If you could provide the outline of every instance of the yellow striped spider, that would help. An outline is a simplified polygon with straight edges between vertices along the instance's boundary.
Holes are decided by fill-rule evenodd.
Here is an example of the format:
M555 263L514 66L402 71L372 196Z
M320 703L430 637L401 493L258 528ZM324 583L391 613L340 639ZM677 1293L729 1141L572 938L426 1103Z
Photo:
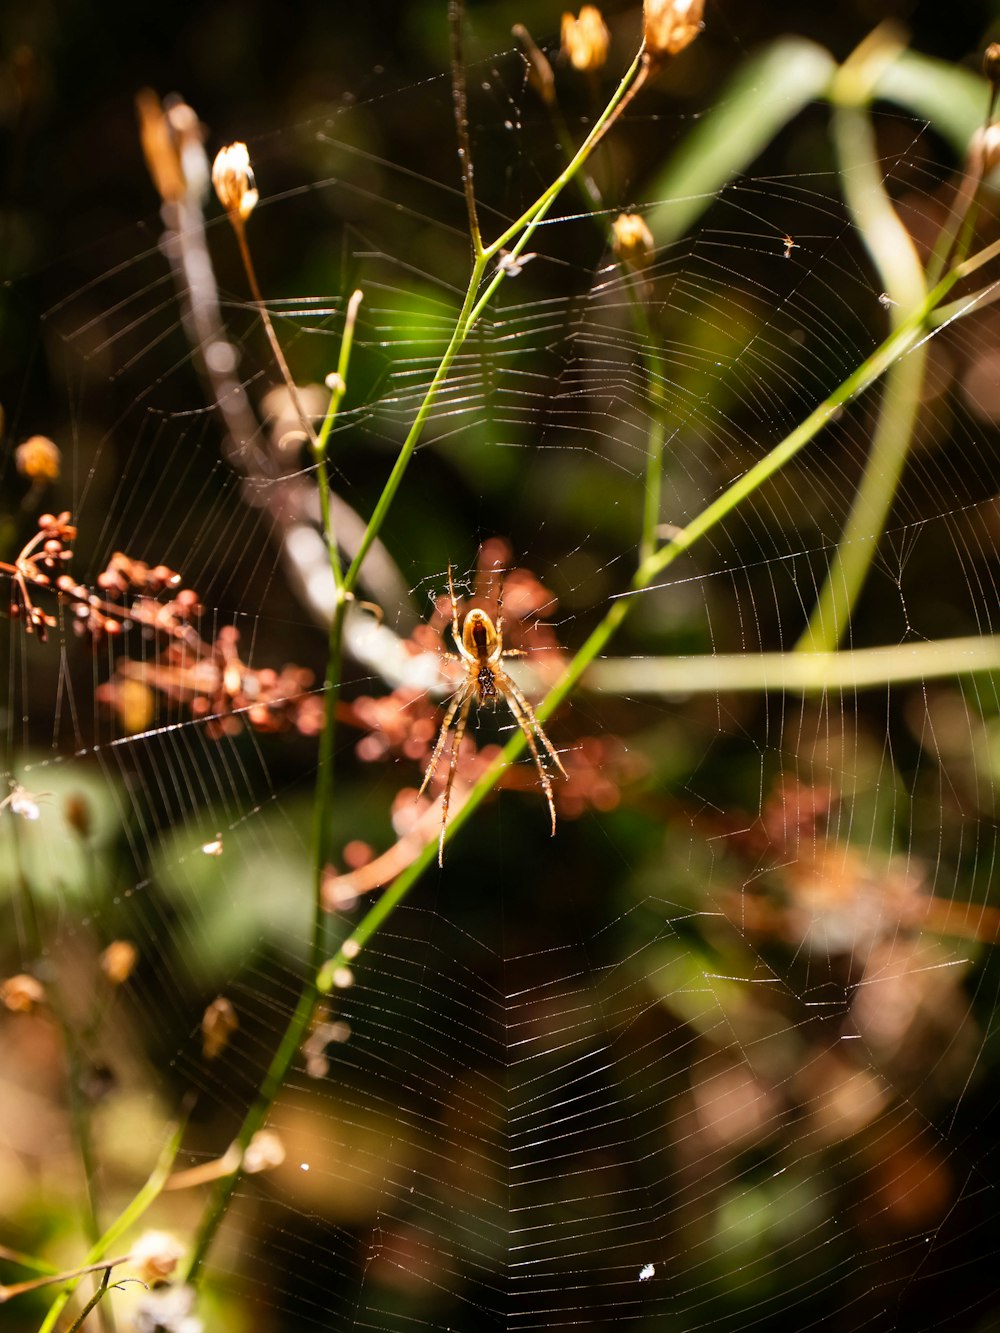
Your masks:
M523 650L503 648L503 617L499 613L496 624L478 607L469 611L460 627L451 569L449 564L448 580L452 614L452 635L459 654L445 653L446 658L464 663L466 676L449 704L420 789L422 795L437 768L454 721L448 778L444 789L437 863L442 864L449 805L461 748L473 700L479 708L488 703L494 706L503 698L529 746L549 808L553 836L556 829L556 814L551 781L540 754L536 737L561 774L566 777L565 769L536 716L532 705L502 666L502 660L523 655Z

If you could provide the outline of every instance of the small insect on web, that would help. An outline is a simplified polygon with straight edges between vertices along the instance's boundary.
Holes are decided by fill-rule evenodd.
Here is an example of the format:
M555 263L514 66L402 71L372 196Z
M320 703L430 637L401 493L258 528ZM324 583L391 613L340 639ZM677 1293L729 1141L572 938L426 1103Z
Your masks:
M436 770L454 722L448 778L444 789L437 863L442 864L449 805L461 748L473 700L480 707L487 703L494 705L503 698L528 744L548 803L553 836L556 829L556 814L551 781L536 742L536 737L561 774L567 776L559 757L542 727L529 701L501 665L502 660L523 655L523 650L503 648L503 617L499 613L496 624L478 607L469 611L460 628L451 567L449 563L448 578L452 617L452 635L459 654L445 653L448 659L463 662L467 674L448 707L420 789L422 795Z

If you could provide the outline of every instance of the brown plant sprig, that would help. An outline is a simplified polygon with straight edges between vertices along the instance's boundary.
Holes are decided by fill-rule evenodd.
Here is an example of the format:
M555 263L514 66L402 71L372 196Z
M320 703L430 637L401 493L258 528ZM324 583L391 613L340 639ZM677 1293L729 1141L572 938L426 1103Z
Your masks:
M41 643L47 640L48 630L56 627L58 619L35 602L37 592L50 593L71 612L75 633L98 639L104 636L119 636L130 623L141 623L176 636L186 633L191 616L201 609L195 593L181 589L167 604L153 600L163 590L179 588L181 576L164 565L152 567L116 552L105 570L98 576L97 587L108 596L102 596L64 571L72 557L77 531L68 510L56 515L47 512L38 518L38 529L12 562L0 561L0 573L6 573L12 580L11 618L23 620L27 634L36 633ZM142 593L130 605L113 599L131 592Z
M239 656L240 631L234 626L223 627L211 643L200 638L191 627L182 638L172 638L158 659L138 661L122 657L111 679L96 690L98 700L115 711L128 729L136 706L134 692L137 685L189 710L194 719L205 720L207 735L214 740L240 733L246 725L259 732L272 733L294 730L305 736L315 736L322 728L323 698L312 689L314 678L312 671L289 663L279 670L269 667L252 667ZM167 630L171 627L170 605L153 604L162 612Z

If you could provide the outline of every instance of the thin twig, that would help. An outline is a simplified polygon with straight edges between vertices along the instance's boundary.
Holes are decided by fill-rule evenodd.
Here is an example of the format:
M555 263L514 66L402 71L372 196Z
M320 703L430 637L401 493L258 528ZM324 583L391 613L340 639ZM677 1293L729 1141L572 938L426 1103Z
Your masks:
M482 255L482 242L477 213L474 184L474 172L468 124L467 89L464 50L464 0L449 0L449 19L453 100L458 142L458 153L472 245L476 256Z

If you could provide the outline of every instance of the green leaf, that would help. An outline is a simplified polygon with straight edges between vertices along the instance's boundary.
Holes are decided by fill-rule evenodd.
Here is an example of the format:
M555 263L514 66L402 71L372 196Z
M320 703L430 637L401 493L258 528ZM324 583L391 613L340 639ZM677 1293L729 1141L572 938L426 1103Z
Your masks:
M885 69L875 89L878 97L897 103L926 121L951 144L960 158L964 157L971 134L984 122L988 99L987 82L980 76L962 67L905 50Z
M727 183L746 170L784 126L809 103L824 96L837 67L831 55L822 47L802 39L780 39L746 62L723 92L717 104L703 116L653 183L653 196L660 201L645 217L659 247L683 236Z

